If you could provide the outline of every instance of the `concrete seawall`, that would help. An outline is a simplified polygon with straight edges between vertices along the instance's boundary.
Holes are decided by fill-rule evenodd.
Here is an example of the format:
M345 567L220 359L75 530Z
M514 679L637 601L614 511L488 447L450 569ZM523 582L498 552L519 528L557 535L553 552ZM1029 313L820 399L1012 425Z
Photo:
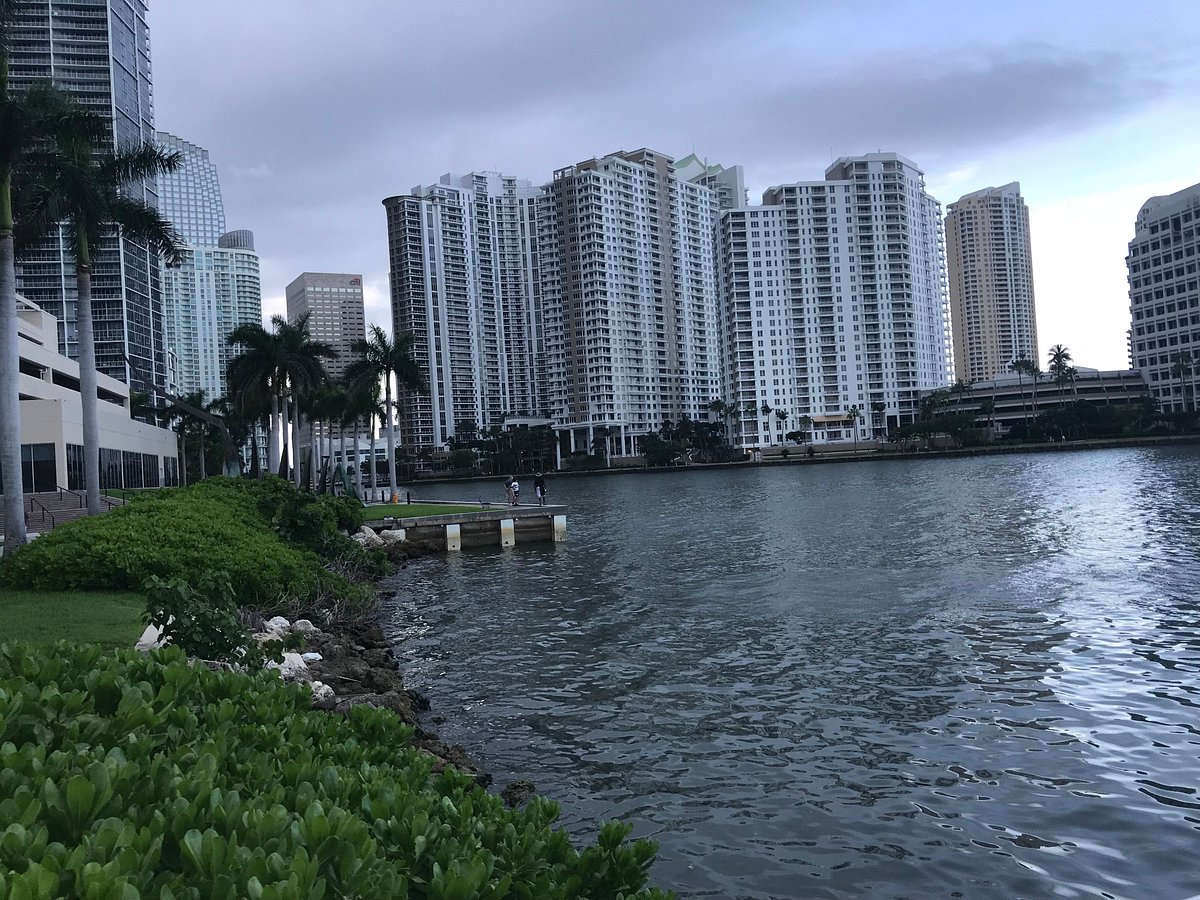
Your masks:
M534 542L562 542L566 540L567 519L565 506L509 506L485 507L477 511L415 517L404 517L404 505L398 505L396 514L367 522L367 526L375 530L399 530L403 532L402 541L419 541L450 551L476 547L505 547ZM438 501L447 505L466 506L470 503Z

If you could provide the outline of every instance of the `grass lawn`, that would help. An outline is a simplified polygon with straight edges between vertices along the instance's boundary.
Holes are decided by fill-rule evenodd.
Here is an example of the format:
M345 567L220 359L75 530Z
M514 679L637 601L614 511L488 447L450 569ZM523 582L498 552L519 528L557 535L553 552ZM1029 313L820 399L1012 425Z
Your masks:
M372 504L365 507L368 520L390 516L398 518L405 518L473 512L478 512L485 508L477 504L473 505L430 504L414 503L410 504L398 503L400 504ZM493 507L501 504L492 504Z
M146 606L145 598L140 594L120 592L85 592L15 591L5 590L0 597L0 642L17 640L40 644L50 643L60 640L97 643L107 647L132 647L144 629L141 618Z

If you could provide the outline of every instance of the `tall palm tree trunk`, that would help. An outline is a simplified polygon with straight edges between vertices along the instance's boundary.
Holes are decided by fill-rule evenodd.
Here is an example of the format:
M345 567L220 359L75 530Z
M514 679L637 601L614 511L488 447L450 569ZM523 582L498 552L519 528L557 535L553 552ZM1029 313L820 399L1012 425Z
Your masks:
M369 425L370 433L369 437L370 463L370 486L373 492L377 487L377 468L375 415L373 412L369 418Z
M99 453L100 443L98 420L97 375L91 296L91 276L89 248L84 241L77 249L77 335L79 374L82 414L85 489L88 515L101 514Z
M363 460L363 456L361 448L361 432L362 418L360 417L355 420L354 442L355 464L355 485L357 498L361 500L364 494Z
M289 479L288 457L289 445L289 405L286 395L281 398L280 409L280 430L282 447L279 458L273 465L277 465L279 477Z
M346 429L344 424L339 423L339 432L340 458L343 476L342 481L343 489L348 484L348 449L346 437Z
M270 400L270 410L268 418L267 441L267 464L264 475L268 475L274 472L278 464L281 454L279 432L280 425L279 398L276 394L272 393Z
M398 488L396 470L395 439L395 430L393 426L394 414L392 403L392 393L391 376L389 372L385 379L385 416L387 432L388 460L388 468L390 492L389 500L398 496Z
M3 484L4 553L8 556L27 541L25 524L21 456L19 388L19 348L17 330L15 262L9 179L5 178L0 184L0 480Z
M292 420L292 446L295 457L294 482L297 487L302 487L303 471L301 445L301 432L302 428L299 395L293 397Z
M200 480L205 480L207 476L206 469L206 459L207 429L203 422L201 424L199 447L199 458Z

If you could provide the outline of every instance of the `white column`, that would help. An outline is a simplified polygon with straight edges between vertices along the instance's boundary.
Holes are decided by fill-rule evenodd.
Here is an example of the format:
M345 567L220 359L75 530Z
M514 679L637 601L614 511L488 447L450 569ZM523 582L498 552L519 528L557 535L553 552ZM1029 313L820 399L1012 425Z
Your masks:
M508 518L500 520L500 538L502 547L510 547L515 545L515 519Z
M459 524L445 524L446 547L447 551L459 551L462 549L461 542L461 529Z
M567 517L564 515L554 515L553 520L554 542L565 542L566 538L567 522Z

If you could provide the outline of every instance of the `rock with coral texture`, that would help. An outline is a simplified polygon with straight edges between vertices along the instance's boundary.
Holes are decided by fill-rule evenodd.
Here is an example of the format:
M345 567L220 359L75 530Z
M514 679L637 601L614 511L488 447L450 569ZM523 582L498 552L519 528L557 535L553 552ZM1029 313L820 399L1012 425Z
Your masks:
M276 616L266 621L264 628L267 633L284 634L292 627L290 621L285 618L280 616Z
M386 546L384 542L375 531L364 524L353 537L369 549L382 549Z
M403 529L385 529L379 533L378 537L383 541L384 546L389 548L397 544L404 542L406 537L406 531Z
M336 697L332 688L328 685L320 681L313 681L310 686L312 693L314 708L327 709L332 709L336 701Z
M308 619L300 619L291 624L291 630L302 633L307 636L319 633L319 629Z
M284 681L291 681L308 682L312 680L312 675L300 654L295 652L284 652L282 662L267 662L267 668L278 669Z

